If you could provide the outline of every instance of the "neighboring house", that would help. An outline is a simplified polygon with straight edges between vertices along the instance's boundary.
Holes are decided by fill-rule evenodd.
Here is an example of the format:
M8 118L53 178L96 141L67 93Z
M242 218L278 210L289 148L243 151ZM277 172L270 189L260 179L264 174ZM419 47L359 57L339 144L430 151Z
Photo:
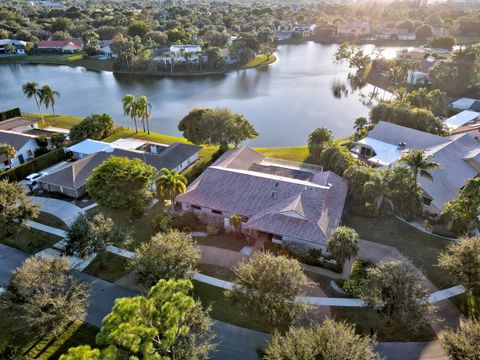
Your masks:
M135 139L120 139L112 143L107 143L88 139L65 149L73 153L74 159L79 159L46 176L39 181L39 185L44 191L61 193L73 198L78 198L85 195L87 180L94 168L101 164L111 156L126 157L130 159L139 159L148 164L153 166L158 170L163 168L174 169L181 172L198 160L198 153L201 147L183 143L175 143L169 146Z
M228 48L223 48L221 50L224 61L226 65L231 65L237 63L238 61L237 57L233 54L232 54Z
M468 133L478 140L480 140L480 113L475 111L465 110L445 120L445 123L448 127L452 134L459 134Z
M399 165L398 161L404 154L413 149L422 149L442 166L438 169L429 170L433 177L433 182L420 176L418 180L423 190L424 210L434 214L440 214L446 202L458 197L458 192L468 179L478 176L480 172L480 149L480 143L468 134L457 135L448 137L443 137L386 122L379 122L366 138L359 140L351 151L359 159L374 167L386 168Z
M480 100L471 98L467 98L465 97L457 100L451 103L450 106L451 107L455 109L462 110L470 110L478 112L480 112Z
M26 41L10 39L1 39L0 42L0 55L12 54L19 55L25 55L25 47L27 43ZM10 54L7 50L7 45L12 45L14 52Z
M457 10L466 11L480 11L480 1L476 0L452 0L448 2L451 3L449 4Z
M283 244L294 242L321 249L325 251L328 238L331 231L340 224L347 191L347 184L341 177L329 171L324 172L320 166L296 163L268 158L246 146L229 150L202 173L187 189L185 193L177 196L176 202L180 203L183 211L192 211L228 228L230 217L235 213L243 218L242 230L260 236L267 236L274 242Z
M339 37L352 38L364 36L371 34L371 28L369 22L348 22L338 26L337 29L337 36Z
M70 130L48 126L43 128L38 127L38 121L24 118L20 117L15 117L4 121L0 121L0 130L8 130L13 132L26 134L38 136L43 135L49 139L51 138L53 134L62 133L68 136Z
M33 135L24 134L6 130L0 130L0 144L8 144L13 146L16 151L16 155L10 159L12 167L14 167L34 158L35 152L38 148L38 145L36 139L37 137ZM0 158L0 170L5 169L9 167L8 161L6 157L2 155Z
M434 54L436 59L448 59L452 54L450 50L435 48L413 47L409 47L400 50L396 52L396 61L408 61L419 62L425 59L429 59Z
M203 60L207 58L202 55L202 50L201 46L197 45L173 45L169 47L162 47L154 50L154 60L158 61L166 65L172 65L172 66L176 63L184 62L199 63L201 56Z
M394 28L390 28L386 27L386 28L381 29L377 35L376 34L376 39L381 40L394 40L409 41L416 40L416 34L414 33L410 33L409 34L408 29Z
M64 4L62 2L44 1L40 1L39 4L41 8L46 9L62 9L64 8Z
M316 26L316 24L298 24L300 25L295 25L293 28L292 36L297 37L303 38L312 36L315 30Z
M406 79L407 83L414 85L425 85L430 84L429 73L433 65L435 64L436 60L434 57L430 56L429 57L418 62L418 69L410 69L407 71L407 75Z
M449 35L449 31L447 27L443 26L435 26L433 27L432 28L432 32L433 36L447 36Z
M99 44L100 48L99 53L100 51L100 55L104 56L110 59L111 58L116 58L119 56L111 50L110 46L112 42L112 40L101 40Z
M291 39L292 37L292 32L290 31L277 31L276 34L277 41L286 41Z
M37 45L37 52L54 53L76 53L80 52L83 48L83 41L77 40L71 40L67 41L61 40L40 40Z

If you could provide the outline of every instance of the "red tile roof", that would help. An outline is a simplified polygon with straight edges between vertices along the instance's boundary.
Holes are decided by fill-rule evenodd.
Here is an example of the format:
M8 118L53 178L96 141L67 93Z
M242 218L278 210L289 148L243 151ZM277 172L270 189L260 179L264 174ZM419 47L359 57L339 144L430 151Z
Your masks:
M68 41L60 40L42 40L38 42L38 48L62 48L67 45L74 45L78 47L82 47L83 46L83 42L78 40L72 40Z

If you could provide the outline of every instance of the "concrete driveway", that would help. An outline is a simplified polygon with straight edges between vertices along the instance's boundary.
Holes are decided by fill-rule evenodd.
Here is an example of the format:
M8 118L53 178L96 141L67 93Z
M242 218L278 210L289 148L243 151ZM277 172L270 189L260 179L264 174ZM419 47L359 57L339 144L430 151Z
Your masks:
M0 244L0 287L5 287L9 282L11 272L17 268L20 267L23 262L29 255L6 245Z
M78 216L83 213L83 210L79 207L75 205L68 202L56 199L43 197L29 196L29 199L34 203L39 205L42 212L48 213L57 217L61 219L66 225L71 225Z

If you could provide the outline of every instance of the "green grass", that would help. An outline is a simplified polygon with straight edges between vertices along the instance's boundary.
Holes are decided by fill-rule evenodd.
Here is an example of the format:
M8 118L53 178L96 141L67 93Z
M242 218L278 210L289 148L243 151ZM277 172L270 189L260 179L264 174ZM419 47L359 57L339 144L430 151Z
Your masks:
M24 252L28 253L33 254L39 251L50 247L57 242L61 240L61 238L57 236L44 232L38 230L25 227L19 230L15 235L11 236L7 236L5 229L0 225L0 243L16 248Z
M34 221L48 226L61 229L66 230L68 229L67 225L60 219L57 217L51 214L43 212L40 212L38 216Z
M308 146L303 146L301 147L290 147L268 148L255 148L255 150L268 157L277 158L291 161L300 162L304 162L308 156Z
M457 296L451 299L451 300L464 315L469 318L472 319L480 320L480 296L476 296L469 292L470 293L465 293Z
M21 56L17 57L1 58L0 63L8 63L13 62L31 64L41 64L64 65L75 67L78 66L84 67L90 70L99 71L113 71L113 60L99 60L93 57L90 57L84 60L81 54L35 54L33 55Z
M43 114L46 125L62 128L69 129L84 119L80 117L78 117L61 115ZM41 114L35 114L23 113L22 116L26 118L37 120L41 122ZM38 125L43 126L41 123Z
M265 55L258 55L253 59L246 64L245 64L243 68L245 69L254 68L256 67L268 65L275 62L277 58L276 57L275 55L270 55L272 56L268 57Z
M436 339L435 333L428 324L424 326L415 333L407 325L396 322L388 322L381 315L371 309L365 308L335 307L331 307L332 317L339 321L346 321L354 325L359 334L370 335L372 328L375 333L378 341L428 341Z
M362 239L380 243L395 247L412 261L419 269L423 270L426 276L431 280L433 284L441 289L455 285L453 279L443 270L437 266L437 259L440 253L447 245L449 241L424 233L401 221L395 218L363 218L350 216L346 218L346 225L355 229L359 234Z
M221 266L209 264L197 264L197 268L199 273L209 276L213 277L227 281L232 281L235 279L235 275L233 271L230 269Z
M218 235L203 237L199 237L195 238L195 239L199 245L203 245L215 247L235 251L240 251L244 247L248 245L244 237L239 235L231 234L218 234Z
M114 282L124 276L128 274L128 259L108 252L103 257L103 264L99 257L101 256L97 256L87 267L84 272L91 275L105 280L110 282Z

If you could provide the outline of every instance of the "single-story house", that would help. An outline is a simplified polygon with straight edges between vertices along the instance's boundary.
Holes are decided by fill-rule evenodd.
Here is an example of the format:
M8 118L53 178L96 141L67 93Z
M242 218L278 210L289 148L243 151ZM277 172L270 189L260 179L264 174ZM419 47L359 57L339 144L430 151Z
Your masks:
M277 41L284 41L288 40L292 38L292 31L277 31L276 34Z
M25 55L25 47L27 43L26 41L11 39L1 39L0 42L0 54L6 54ZM11 45L13 48L14 52L12 53L7 51L7 45Z
M29 119L27 119L19 117L15 117L15 118L8 119L0 122L0 130L8 130L16 132L22 132L30 130L37 127L37 121Z
M0 130L0 144L8 144L14 147L16 151L16 155L10 159L12 168L34 158L35 154L35 151L39 148L37 142L37 137L33 135L30 135L7 130ZM0 155L0 170L8 168L10 165L5 155Z
M229 227L229 220L233 214L243 217L242 230L268 236L274 242L283 244L293 242L325 250L330 232L340 224L347 192L347 184L341 177L329 171L323 171L321 167L310 165L270 159L246 146L229 150L202 173L187 189L185 193L177 196L176 202L180 204L183 211L192 211L200 215Z
M51 52L58 53L76 53L80 52L83 48L83 41L79 40L66 40L68 41L60 40L40 40L37 45L37 51L40 52L53 53Z
M237 63L238 61L237 57L233 54L232 54L228 48L224 48L222 49L221 50L222 54L225 64L229 65Z
M376 39L383 40L396 40L407 41L416 40L416 34L414 33L409 33L408 29L398 28L394 28L384 27L386 28L382 28L376 36Z
M363 36L367 35L371 33L371 28L369 22L352 21L354 22L347 22L337 27L337 36L344 38L351 38Z
M100 47L100 55L104 56L108 58L116 58L119 56L111 50L110 46L113 40L101 40L99 45Z
M198 158L198 153L201 147L183 143L175 143L169 146L165 145L163 150L157 153L150 152L129 148L125 148L119 147L119 144L127 144L129 139L122 139L124 142L108 143L88 139L65 149L72 152L77 160L62 168L42 178L39 182L40 188L46 191L61 193L73 198L77 198L85 195L87 180L93 170L111 156L126 157L130 159L137 158L159 170L163 168L174 169L178 171L182 171L195 162ZM157 146L158 144L130 139L130 144L135 144L140 147L145 146L149 149L153 146Z
M458 192L468 179L478 176L480 172L480 151L480 143L469 134L463 134L447 137L443 137L386 122L379 122L371 132L363 139L357 141L351 152L359 159L374 167L386 168L399 165L398 161L404 154L413 149L424 149L427 155L431 155L435 161L439 163L441 167L430 171L433 177L433 181L421 177L417 178L423 191L424 209L433 214L440 214L446 202L458 197Z
M470 110L478 112L480 112L480 100L471 98L470 98L465 97L458 99L450 104L450 107L460 110Z
M446 124L450 130L452 135L457 134L469 133L478 140L480 139L480 112L473 111L469 110L465 110L445 120Z

